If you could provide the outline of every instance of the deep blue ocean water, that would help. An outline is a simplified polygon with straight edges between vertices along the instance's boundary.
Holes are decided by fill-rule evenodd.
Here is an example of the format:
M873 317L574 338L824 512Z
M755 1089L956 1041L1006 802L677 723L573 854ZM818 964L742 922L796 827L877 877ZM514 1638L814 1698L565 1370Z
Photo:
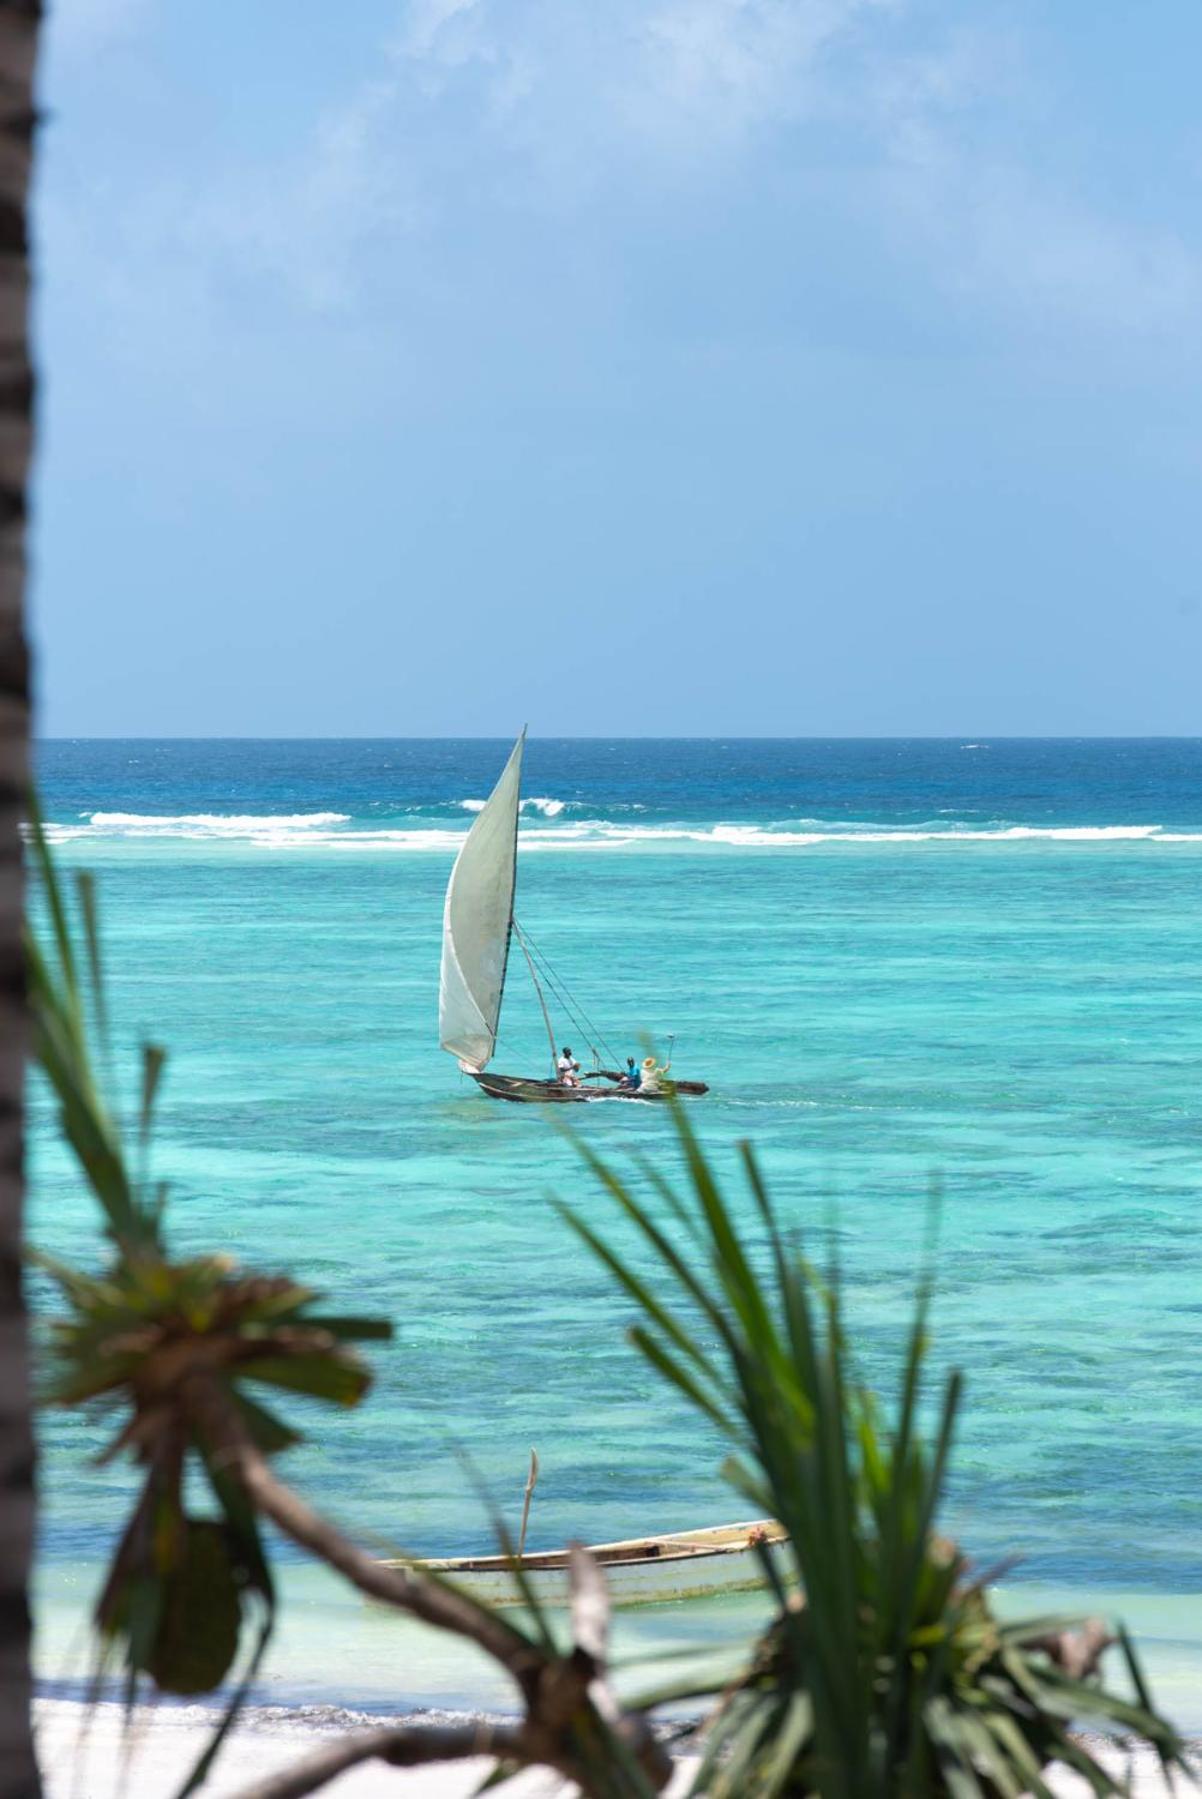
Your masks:
M937 1182L943 1193L935 1328L938 1361L964 1368L968 1389L948 1523L982 1559L1018 1552L1024 1580L1076 1592L1183 1596L1202 1592L1202 1489L1194 1447L1202 1402L1202 1223L1199 1212L1202 1039L1202 741L532 741L527 760L517 916L620 1054L675 1040L675 1069L713 1084L691 1114L724 1169L745 1135L757 1143L782 1210L820 1255L837 1243L865 1374L890 1390ZM629 1308L550 1212L550 1192L609 1217L570 1146L536 1110L488 1103L436 1047L441 899L454 850L505 759L507 743L366 742L67 742L41 748L40 791L64 860L98 872L115 1016L131 1079L139 1036L161 1037L172 1049L157 1156L174 1189L172 1234L181 1248L231 1250L249 1265L304 1275L339 1303L390 1315L396 1343L373 1352L378 1384L358 1413L309 1415L310 1442L288 1459L297 1484L341 1519L422 1553L481 1543L488 1526L462 1466L465 1453L503 1504L516 1504L531 1444L543 1459L533 1541L683 1527L739 1512L718 1476L719 1449L624 1346ZM52 1417L46 1422L47 1570L91 1568L105 1552L129 1476L80 1466L102 1429ZM35 1096L33 1237L85 1260L98 1251L96 1223ZM672 1163L669 1122L652 1108L611 1105L572 1114L578 1130L622 1164L638 1151ZM542 1073L546 1043L523 967L514 959L497 1069ZM578 1026L558 1027L587 1062Z

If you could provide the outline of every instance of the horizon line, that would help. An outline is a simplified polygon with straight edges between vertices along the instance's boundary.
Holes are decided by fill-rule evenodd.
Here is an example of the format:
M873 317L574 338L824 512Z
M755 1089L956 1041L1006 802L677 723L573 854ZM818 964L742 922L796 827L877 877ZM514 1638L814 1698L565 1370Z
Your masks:
M32 746L71 743L393 743L510 742L509 733L431 733L400 735L356 732L343 734L141 733L69 733L32 736ZM973 734L968 731L924 733L862 733L848 732L784 734L770 733L648 734L552 733L527 739L531 742L623 743L688 743L959 742ZM977 732L981 743L1055 742L1060 743L1193 743L1202 741L1202 733L1105 733Z

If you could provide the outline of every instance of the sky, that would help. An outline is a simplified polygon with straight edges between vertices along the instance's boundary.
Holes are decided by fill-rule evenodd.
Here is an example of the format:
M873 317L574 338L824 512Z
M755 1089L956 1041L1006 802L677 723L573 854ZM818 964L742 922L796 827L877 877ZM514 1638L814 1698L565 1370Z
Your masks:
M1202 8L1186 0L696 0L207 0L57 0L43 56L36 329L42 388L32 595L43 735L508 735L527 720L534 735L1188 735L1202 733L1202 119Z

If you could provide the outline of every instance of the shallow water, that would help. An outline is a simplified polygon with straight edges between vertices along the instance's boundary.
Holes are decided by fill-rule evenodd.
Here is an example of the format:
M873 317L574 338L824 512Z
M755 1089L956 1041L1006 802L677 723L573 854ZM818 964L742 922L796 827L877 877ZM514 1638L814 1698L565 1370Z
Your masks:
M1202 1390L1202 1229L1198 1214L1199 1068L1202 1057L1202 744L539 744L529 753L518 915L621 1054L676 1033L675 1068L714 1086L692 1113L720 1165L733 1169L736 1139L754 1138L783 1211L819 1250L836 1240L866 1375L889 1391L937 1182L942 1190L936 1353L966 1371L968 1392L948 1522L982 1560L1018 1551L1024 1584L1173 1601L1202 1591L1202 1501L1192 1443ZM506 747L472 744L60 745L43 751L41 786L66 859L99 873L114 1006L125 1042L151 1032L172 1047L157 1161L173 1184L172 1237L181 1248L232 1250L249 1265L295 1270L338 1300L394 1319L396 1342L373 1352L377 1386L357 1413L308 1413L309 1442L288 1459L295 1482L343 1521L418 1552L444 1553L485 1541L489 1527L462 1458L512 1512L533 1444L543 1460L532 1542L682 1527L740 1512L718 1476L719 1447L624 1347L629 1309L550 1211L554 1192L609 1220L570 1143L534 1109L489 1104L435 1046L441 896L453 852ZM104 1434L89 1422L46 1421L46 1579L64 1607L66 1571L100 1562L128 1476L82 1465ZM95 1221L35 1099L34 1237L85 1259L96 1250ZM672 1162L669 1121L653 1109L612 1104L571 1115L591 1143L623 1162L635 1149ZM501 1071L542 1072L547 1046L523 969L515 967L502 1027ZM338 1656L330 1694L353 1704Z

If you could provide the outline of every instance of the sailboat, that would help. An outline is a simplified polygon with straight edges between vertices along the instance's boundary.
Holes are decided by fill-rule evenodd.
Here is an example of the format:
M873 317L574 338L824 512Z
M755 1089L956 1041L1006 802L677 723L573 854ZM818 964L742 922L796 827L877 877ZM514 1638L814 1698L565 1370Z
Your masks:
M489 1097L519 1102L572 1103L614 1100L643 1103L668 1097L664 1091L645 1092L620 1085L620 1070L596 1067L583 1079L608 1085L567 1085L556 1077L556 1040L543 982L539 980L535 951L514 918L522 766L526 735L523 729L493 791L477 815L453 866L445 898L440 986L439 1043ZM487 1071L496 1049L512 937L518 938L537 995L550 1042L551 1078L504 1075ZM708 1090L705 1083L672 1080L673 1091L701 1095ZM553 979L559 999L579 1015L557 977ZM553 978L544 957L544 975Z

